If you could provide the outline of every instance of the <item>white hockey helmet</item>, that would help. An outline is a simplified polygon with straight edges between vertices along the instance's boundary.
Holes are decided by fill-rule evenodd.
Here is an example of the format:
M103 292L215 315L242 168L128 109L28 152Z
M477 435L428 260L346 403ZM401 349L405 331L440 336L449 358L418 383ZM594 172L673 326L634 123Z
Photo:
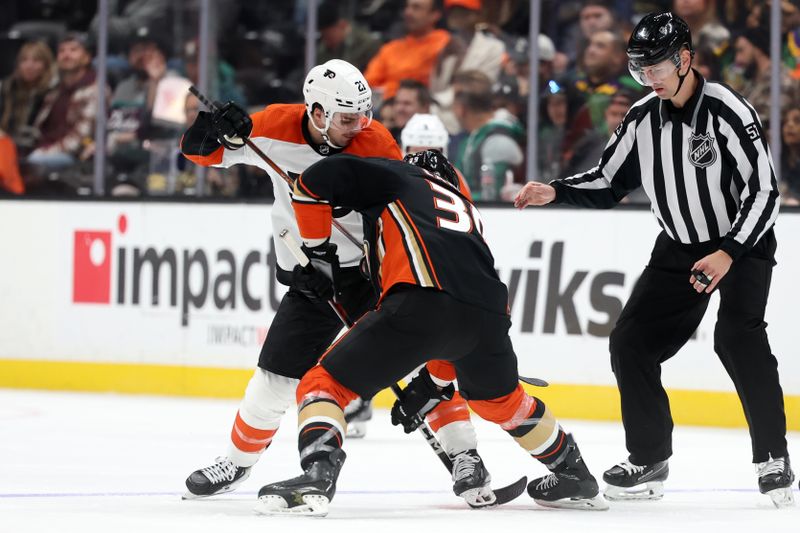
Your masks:
M436 115L417 113L411 117L401 132L401 143L404 154L409 153L409 148L413 147L437 149L447 157L447 149L449 142L449 134L441 120Z
M328 135L328 129L332 127L344 131L353 132L366 128L372 121L372 92L362 73L354 65L339 59L332 59L311 69L305 78L303 91L307 112L312 126L320 132L327 144L335 148L342 148L333 144ZM312 112L316 105L323 110L326 125L322 129L313 122Z

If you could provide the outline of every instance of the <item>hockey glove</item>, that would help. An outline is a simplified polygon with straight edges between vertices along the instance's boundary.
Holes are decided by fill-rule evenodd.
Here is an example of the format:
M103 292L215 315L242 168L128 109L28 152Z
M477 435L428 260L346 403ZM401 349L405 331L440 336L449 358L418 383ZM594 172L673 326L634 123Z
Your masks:
M241 107L230 100L228 103L218 106L218 109L212 114L211 121L211 131L221 145L228 149L235 150L240 148L245 145L244 138L250 135L253 127L252 121L248 113Z
M425 416L431 411L443 400L451 400L455 392L455 388L452 383L442 389L434 383L427 369L423 368L411 381L408 386L404 389L402 397L395 401L391 411L391 424L396 425L402 425L405 433L410 433L416 430L423 422Z
M297 264L293 270L292 286L312 301L317 302L324 302L333 298L335 293L335 280L338 276L339 262L336 253L337 245L327 242L315 247L302 246L303 251L311 262L305 268Z

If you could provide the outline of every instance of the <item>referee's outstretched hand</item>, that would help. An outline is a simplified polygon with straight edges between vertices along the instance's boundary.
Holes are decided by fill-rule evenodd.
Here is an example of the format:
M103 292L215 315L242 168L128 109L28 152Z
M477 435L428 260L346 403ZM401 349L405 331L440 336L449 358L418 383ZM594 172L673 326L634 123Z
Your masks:
M515 198L514 205L517 209L522 209L529 205L538 206L546 205L554 200L556 195L555 190L551 185L537 182L528 182L519 192Z
M701 293L703 292L710 293L714 290L722 279L728 272L733 260L727 253L721 250L718 250L704 257L696 262L691 269L692 272L697 271L704 273L707 278L711 280L707 285L703 283L693 274L690 275L689 281L696 292Z

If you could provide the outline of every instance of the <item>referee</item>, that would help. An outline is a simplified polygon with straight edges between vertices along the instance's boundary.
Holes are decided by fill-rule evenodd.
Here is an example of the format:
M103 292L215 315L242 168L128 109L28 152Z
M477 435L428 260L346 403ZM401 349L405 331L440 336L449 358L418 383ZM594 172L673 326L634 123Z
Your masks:
M714 348L737 389L751 433L753 460L757 465L759 489L779 507L794 503L790 485L794 478L787 453L785 413L776 360L769 346L764 318L776 246L773 226L778 213L779 195L771 159L757 114L745 99L725 85L706 81L691 65L694 53L689 28L683 20L669 13L647 14L634 29L628 45L629 69L640 84L652 87L653 92L635 104L609 141L597 168L550 184L530 182L517 195L515 207L559 203L594 208L611 208L641 184L662 229L656 240L649 263L637 283L610 336L611 365L618 384L629 459L604 472L608 499L660 499L672 450L671 435L673 427L667 395L660 380L661 364L677 353L696 330L708 306L710 294L719 287L720 305L714 336Z

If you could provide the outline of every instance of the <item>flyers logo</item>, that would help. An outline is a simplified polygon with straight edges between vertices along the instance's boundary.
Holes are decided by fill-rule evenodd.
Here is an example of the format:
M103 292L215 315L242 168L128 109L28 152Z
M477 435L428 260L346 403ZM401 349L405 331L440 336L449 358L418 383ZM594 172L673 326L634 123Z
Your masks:
M109 304L111 289L111 231L74 231L73 273L73 303L94 303Z

